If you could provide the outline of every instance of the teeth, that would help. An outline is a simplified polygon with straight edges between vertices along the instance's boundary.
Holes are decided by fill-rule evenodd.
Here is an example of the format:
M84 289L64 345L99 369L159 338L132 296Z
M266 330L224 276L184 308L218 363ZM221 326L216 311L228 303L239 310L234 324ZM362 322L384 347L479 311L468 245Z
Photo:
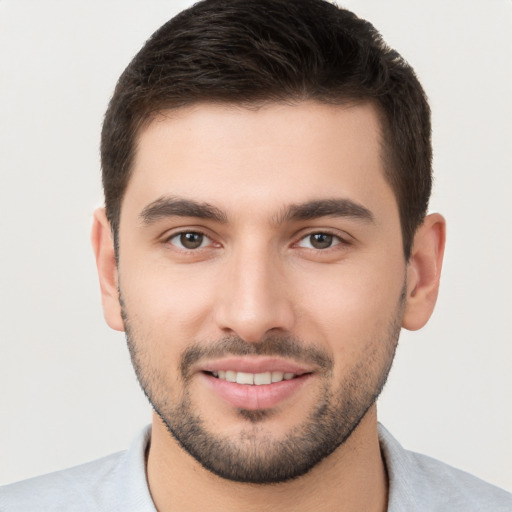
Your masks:
M279 382L283 380L284 373L283 372L275 371L271 373L271 380L274 384L274 382Z
M212 372L212 375L226 381L240 384L251 385L267 385L273 383L280 382L284 380L290 380L296 377L296 374L292 373L278 371L258 373L257 374L244 372L237 372L230 370L224 371L223 369L218 371Z
M271 384L272 381L271 376L271 372L266 372L264 373L254 374L254 384L257 385L262 385Z
M225 373L225 377L227 381L232 382L236 382L237 380L237 373L233 371L226 371Z
M255 375L250 373L240 372L239 371L236 375L236 382L239 384L246 384L250 385L254 384L254 379Z

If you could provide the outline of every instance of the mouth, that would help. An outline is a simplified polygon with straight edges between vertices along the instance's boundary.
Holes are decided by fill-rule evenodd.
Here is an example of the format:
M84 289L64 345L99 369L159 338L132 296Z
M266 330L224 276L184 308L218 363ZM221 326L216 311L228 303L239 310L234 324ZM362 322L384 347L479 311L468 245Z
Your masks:
M302 388L315 374L308 368L303 368L296 364L281 360L236 358L236 359L213 362L200 369L199 374L205 383L214 394L224 402L239 409L250 410L261 410L275 407L283 403L288 399L298 394Z
M300 375L291 372L273 371L268 371L260 373L253 373L231 370L217 370L219 371L206 372L211 374L214 377L224 381L245 385L256 385L254 386L268 385L281 382L284 380L288 381L296 378Z

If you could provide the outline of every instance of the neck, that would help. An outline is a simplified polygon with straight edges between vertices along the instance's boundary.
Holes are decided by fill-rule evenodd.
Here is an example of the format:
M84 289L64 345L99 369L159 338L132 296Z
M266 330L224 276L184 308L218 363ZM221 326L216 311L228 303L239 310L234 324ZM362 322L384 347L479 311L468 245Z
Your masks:
M151 444L148 457L147 474L151 494L158 512L201 511L217 512L274 510L299 512L314 510L348 512L364 510L370 512L384 512L387 508L387 479L385 467L381 457L377 431L376 409L373 405L346 442L306 474L294 480L278 484L263 485L234 482L218 477L205 469L181 448L174 438L170 435L158 416L154 415L153 419Z

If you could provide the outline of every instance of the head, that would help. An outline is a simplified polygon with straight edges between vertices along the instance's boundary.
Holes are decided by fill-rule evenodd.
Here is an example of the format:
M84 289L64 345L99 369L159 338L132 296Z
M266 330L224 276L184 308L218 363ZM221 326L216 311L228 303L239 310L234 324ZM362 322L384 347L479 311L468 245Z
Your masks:
M425 215L431 185L429 109L422 90L410 67L387 46L369 23L322 0L211 0L194 5L163 26L150 39L121 76L107 112L102 137L102 156L106 211L97 215L93 234L106 318L111 327L125 331L138 379L158 415L154 428L166 428L181 447L205 468L222 477L252 483L280 482L308 473L376 418L374 404L386 380L402 326L417 329L427 321L436 300L444 236L443 219Z
M409 257L414 234L426 214L431 188L430 110L423 90L412 69L397 52L388 47L370 23L325 1L311 0L263 0L256 3L249 0L208 0L182 12L155 32L121 75L107 111L103 127L101 149L106 211L116 242L123 197L130 178L139 134L160 112L206 102L255 106L271 102L293 102L309 100L336 105L364 102L373 103L379 116L385 177L392 188L399 208L405 259Z

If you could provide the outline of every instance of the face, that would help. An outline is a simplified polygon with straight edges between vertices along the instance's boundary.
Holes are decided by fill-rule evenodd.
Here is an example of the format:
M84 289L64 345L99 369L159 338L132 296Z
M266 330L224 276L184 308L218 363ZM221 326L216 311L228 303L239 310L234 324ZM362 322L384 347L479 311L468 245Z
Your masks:
M156 119L140 135L134 168L121 208L118 274L124 324L135 369L142 386L158 414L180 445L205 467L223 478L258 483L283 481L305 473L343 444L378 397L391 365L403 314L406 271L397 204L382 167L378 118L371 105L331 106L307 102L294 105L271 104L258 109L204 104L169 112Z

